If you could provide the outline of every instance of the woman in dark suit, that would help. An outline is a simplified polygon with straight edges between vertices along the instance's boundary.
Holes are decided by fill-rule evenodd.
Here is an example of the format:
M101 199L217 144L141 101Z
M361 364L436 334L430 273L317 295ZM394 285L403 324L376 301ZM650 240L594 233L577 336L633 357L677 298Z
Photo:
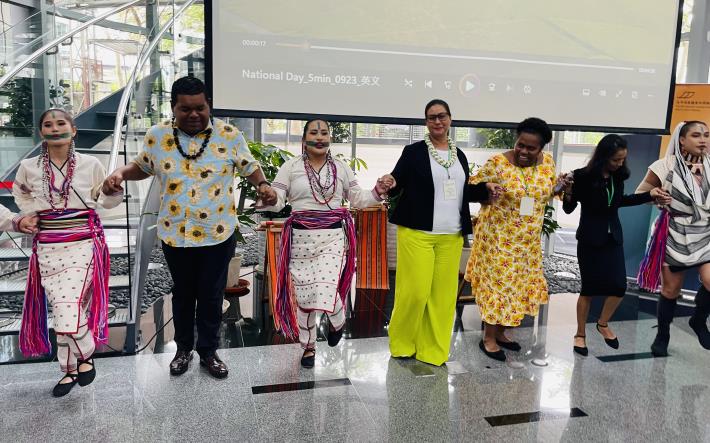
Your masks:
M463 152L457 148L448 135L451 124L451 115L448 104L441 100L433 100L425 106L425 116L428 132L424 140L405 147L392 173L382 179L394 179L396 185L388 191L390 196L400 196L389 221L397 225L397 270L394 308L389 326L390 352L395 357L412 357L433 365L442 365L448 358L455 309L460 257L462 252L463 236L472 233L469 202L495 200L502 191L499 185L482 183L475 185L468 184L469 173L468 162Z
M630 175L626 162L628 152L626 140L615 134L608 134L600 140L587 167L575 170L573 183L565 192L563 199L563 210L569 214L581 203L581 214L576 236L578 242L577 253L582 283L581 293L577 303L577 333L574 338L574 352L587 356L585 327L591 303L591 297L606 297L601 314L596 327L608 346L617 349L619 345L618 339L608 326L608 322L620 303L627 288L622 229L618 214L618 208L646 203L653 201L664 205L671 197L660 188L654 188L649 192L638 194L624 195L624 182Z

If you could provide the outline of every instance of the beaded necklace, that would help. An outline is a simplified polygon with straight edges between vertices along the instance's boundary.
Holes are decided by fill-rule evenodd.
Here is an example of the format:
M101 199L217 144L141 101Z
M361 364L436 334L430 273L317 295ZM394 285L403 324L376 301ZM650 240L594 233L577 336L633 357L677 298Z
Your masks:
M681 153L684 159L686 165L690 170L693 175L701 174L703 169L703 155L695 156L688 152L682 152Z
M174 142L179 152L185 159L190 160L194 160L200 157L204 152L210 140L212 133L213 129L209 128L205 130L206 135L200 148L198 152L194 154L187 154L183 149L180 143L178 135L178 128L175 123L175 119L173 116L172 121L173 134ZM213 121L210 119L211 123Z
M38 166L41 165L43 171L42 180L43 184L42 186L43 194L53 211L62 211L66 210L68 206L69 194L74 174L76 162L75 147L73 139L69 149L66 162L67 168L67 173L60 189L55 186L55 175L49 155L46 141L42 146L42 152L38 160ZM59 194L55 205L55 192ZM59 208L60 204L64 206Z
M457 157L456 152L456 147L451 138L447 136L448 150L448 159L444 160L442 159L430 138L430 134L426 133L424 137L424 140L428 148L429 153L436 162L448 170L455 162Z
M312 195L318 204L326 205L335 197L337 182L337 168L329 151L324 165L326 172L325 182L321 182L320 174L315 170L308 160L308 157L306 153L303 154L304 169L305 169ZM322 197L322 201L318 196Z

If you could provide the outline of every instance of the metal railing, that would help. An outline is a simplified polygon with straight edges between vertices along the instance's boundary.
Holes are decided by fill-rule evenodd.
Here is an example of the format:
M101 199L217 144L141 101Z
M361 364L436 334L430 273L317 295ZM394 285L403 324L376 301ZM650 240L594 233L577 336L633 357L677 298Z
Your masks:
M172 26L176 18L182 15L187 8L193 4L196 0L188 0L166 23L159 31L151 41L147 42L147 48L141 52L141 56L136 64L126 85L119 104L114 128L114 132L107 170L111 171L115 170L122 141L121 137L123 122L128 111L128 105L133 93L138 74L142 69L161 40L166 31Z
M100 15L92 19L73 29L69 32L61 36L54 39L35 51L18 64L9 69L7 73L0 78L0 88L2 88L20 72L38 58L48 51L82 31L112 15L122 11L137 4L145 2L145 0L133 0L126 3Z

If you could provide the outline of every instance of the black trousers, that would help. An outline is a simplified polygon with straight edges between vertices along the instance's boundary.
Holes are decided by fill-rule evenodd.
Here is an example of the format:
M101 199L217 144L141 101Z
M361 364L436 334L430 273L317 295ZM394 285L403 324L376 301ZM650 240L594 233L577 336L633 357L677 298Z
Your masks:
M222 302L227 279L228 267L229 262L234 255L236 244L236 238L233 234L228 240L215 245L200 247L171 247L163 242L162 247L174 284L172 292L172 305L175 339L178 349L188 351L194 348L194 330L196 321L198 335L196 349L202 358L214 354L219 345L219 330L222 318Z

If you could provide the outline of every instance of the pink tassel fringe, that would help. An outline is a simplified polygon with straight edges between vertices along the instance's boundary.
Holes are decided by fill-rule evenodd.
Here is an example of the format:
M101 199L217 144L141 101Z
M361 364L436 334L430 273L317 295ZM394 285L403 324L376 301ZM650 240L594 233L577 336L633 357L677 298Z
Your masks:
M668 211L663 210L656 220L652 234L647 247L645 255L641 263L637 278L638 285L642 289L651 292L658 292L661 284L661 271L666 251L666 242L668 237L669 221L670 217Z

